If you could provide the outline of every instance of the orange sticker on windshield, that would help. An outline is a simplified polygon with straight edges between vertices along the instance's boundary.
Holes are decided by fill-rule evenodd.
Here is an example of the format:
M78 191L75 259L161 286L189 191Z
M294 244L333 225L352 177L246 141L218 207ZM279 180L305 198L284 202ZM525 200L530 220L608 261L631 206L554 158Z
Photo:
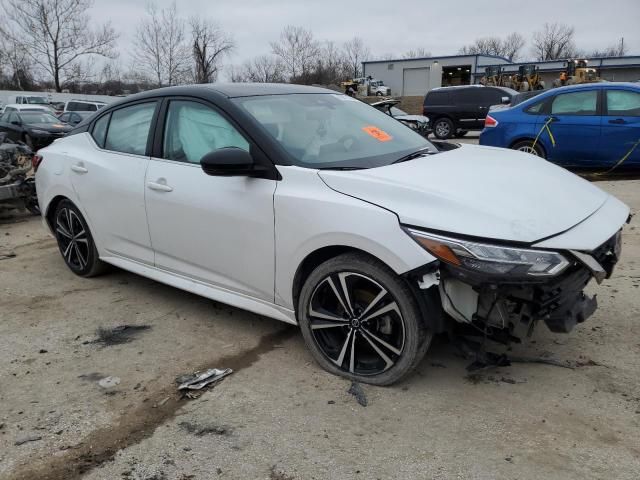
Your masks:
M374 126L366 126L362 128L363 131L376 139L381 142L386 142L392 140L393 137L384 131Z

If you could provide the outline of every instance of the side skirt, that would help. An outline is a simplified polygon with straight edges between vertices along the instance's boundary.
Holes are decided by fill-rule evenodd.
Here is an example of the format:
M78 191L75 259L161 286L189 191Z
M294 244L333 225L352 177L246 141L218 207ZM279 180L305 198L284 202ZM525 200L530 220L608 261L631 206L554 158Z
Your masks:
M203 283L178 274L120 257L112 256L104 256L99 258L107 263L131 272L188 292L261 315L292 324L298 325L294 311L265 301L244 295L222 288Z

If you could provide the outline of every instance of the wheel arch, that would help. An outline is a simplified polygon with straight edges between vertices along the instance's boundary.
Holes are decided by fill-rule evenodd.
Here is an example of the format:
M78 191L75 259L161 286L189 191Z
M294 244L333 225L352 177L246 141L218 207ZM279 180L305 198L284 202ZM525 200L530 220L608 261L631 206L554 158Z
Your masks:
M333 245L319 248L309 253L299 264L294 275L292 286L293 309L297 311L299 296L305 281L314 269L326 261L330 259L346 253L360 253L371 257L382 263L391 269L392 268L379 258L372 254L364 250L352 246L342 245Z
M518 143L524 141L529 141L534 142L536 138L526 135L525 136L521 136L515 139L510 142L508 148L511 149ZM547 150L545 147L543 142L539 140L536 144L538 146L542 149L545 156L545 158L547 154Z

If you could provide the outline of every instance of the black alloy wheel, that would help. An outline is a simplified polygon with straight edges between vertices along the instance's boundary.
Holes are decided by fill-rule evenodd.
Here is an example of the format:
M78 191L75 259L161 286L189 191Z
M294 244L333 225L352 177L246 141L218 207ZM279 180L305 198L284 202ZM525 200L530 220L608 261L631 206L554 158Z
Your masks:
M301 294L298 315L305 340L316 360L326 369L334 373L367 383L387 385L398 380L407 373L421 360L429 345L431 337L420 317L420 313L412 294L402 280L385 266L374 259L360 254L346 254L328 261L318 267L308 278Z
M97 250L87 224L78 209L68 200L63 200L56 208L52 225L60 251L66 264L75 274L85 277L90 277L99 274L104 270L105 264L99 259Z

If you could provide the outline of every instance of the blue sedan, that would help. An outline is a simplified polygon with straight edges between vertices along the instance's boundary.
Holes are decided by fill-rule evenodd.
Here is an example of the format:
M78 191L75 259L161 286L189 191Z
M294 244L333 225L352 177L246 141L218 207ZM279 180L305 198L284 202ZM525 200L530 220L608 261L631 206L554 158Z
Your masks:
M480 145L510 148L538 155L558 165L573 169L608 169L627 170L640 168L640 85L629 83L616 83L602 82L563 87L550 90L513 107L490 111L485 120L485 127L480 136Z

